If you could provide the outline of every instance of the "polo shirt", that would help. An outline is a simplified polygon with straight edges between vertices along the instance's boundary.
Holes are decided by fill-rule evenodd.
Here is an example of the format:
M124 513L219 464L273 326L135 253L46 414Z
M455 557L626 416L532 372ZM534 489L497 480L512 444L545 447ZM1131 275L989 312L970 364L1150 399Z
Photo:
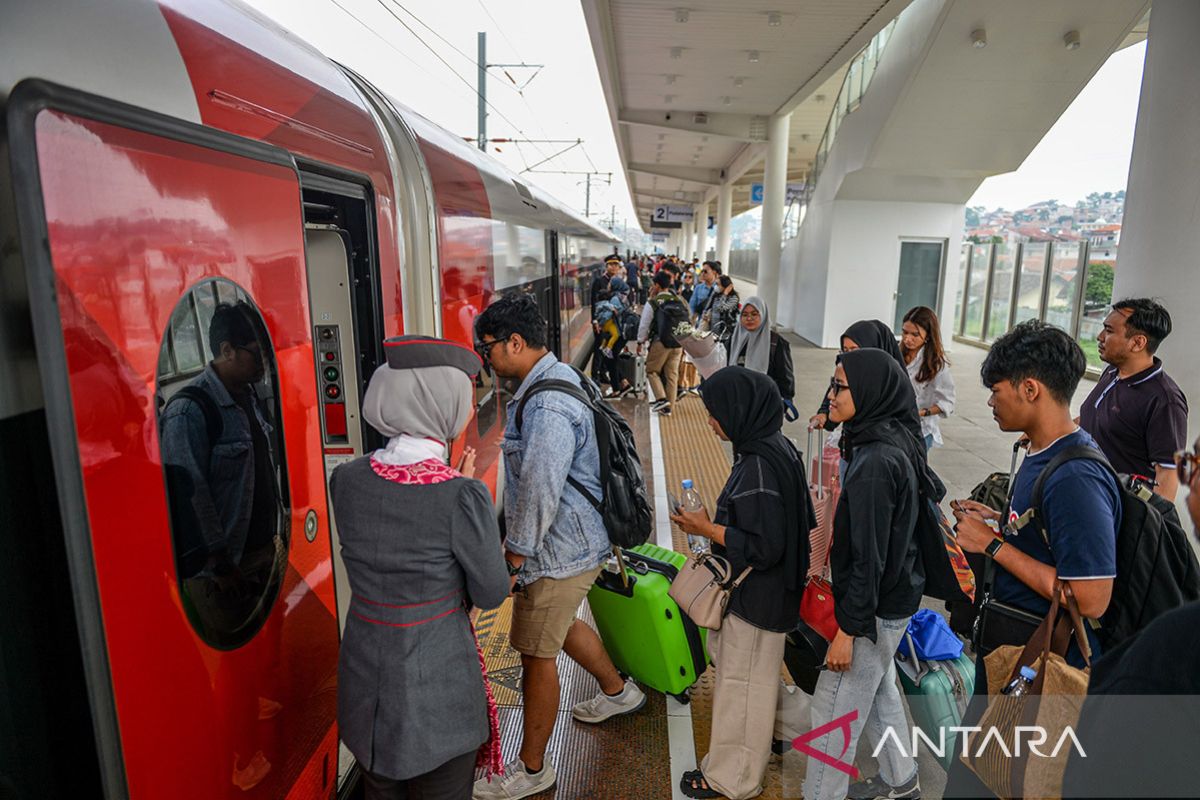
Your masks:
M1092 436L1118 473L1154 478L1156 466L1174 467L1174 453L1186 446L1188 408L1186 398L1176 383L1165 373L1161 360L1154 358L1153 365L1142 372L1124 379L1119 378L1116 366L1107 368L1081 407L1080 426Z

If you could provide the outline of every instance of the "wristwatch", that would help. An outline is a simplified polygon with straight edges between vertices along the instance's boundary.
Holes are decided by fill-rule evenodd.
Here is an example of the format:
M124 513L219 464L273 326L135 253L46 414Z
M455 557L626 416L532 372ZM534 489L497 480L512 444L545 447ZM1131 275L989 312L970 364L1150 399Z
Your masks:
M1006 543L1005 539L1001 537L997 537L985 547L985 554L990 558L994 560L998 552Z
M520 571L522 567L514 565L510 560L505 559L506 566L507 570L509 576L513 576L517 575Z

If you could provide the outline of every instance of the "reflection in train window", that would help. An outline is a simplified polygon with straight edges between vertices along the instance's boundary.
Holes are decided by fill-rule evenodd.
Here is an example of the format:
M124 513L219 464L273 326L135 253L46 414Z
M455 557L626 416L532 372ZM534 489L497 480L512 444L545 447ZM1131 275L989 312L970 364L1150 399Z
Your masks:
M162 340L156 394L159 416L159 433L176 567L185 611L197 633L211 646L229 650L248 642L263 625L278 594L287 563L289 504L275 355L262 316L247 294L232 282L216 278L196 285L178 302Z

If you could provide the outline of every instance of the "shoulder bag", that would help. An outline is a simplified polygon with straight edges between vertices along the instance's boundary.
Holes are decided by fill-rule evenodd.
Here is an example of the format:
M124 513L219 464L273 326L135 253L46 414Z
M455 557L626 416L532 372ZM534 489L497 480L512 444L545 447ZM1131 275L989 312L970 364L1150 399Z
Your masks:
M672 582L668 594L697 626L719 631L732 594L751 572L753 567L746 567L736 579L731 582L732 568L727 559L710 553L702 553L698 555L689 555L687 562L680 570Z

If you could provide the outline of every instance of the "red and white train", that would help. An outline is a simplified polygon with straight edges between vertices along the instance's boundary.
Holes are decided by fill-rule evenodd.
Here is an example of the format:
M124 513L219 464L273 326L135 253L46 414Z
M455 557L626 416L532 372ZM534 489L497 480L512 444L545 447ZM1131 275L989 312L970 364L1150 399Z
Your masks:
M613 237L261 16L229 0L6 0L0 22L0 100L4 111L0 188L0 798L329 798L352 789L356 768L339 746L335 720L339 611L347 602L325 485L329 469L378 442L357 412L360 397L388 336L425 332L471 344L473 318L500 291L530 291L551 323L550 344L560 357L580 364L591 347L588 287L592 270L618 243ZM180 568L180 539L160 448L158 415L172 394L202 371L212 354L207 334L215 306L242 300L253 310L267 369L255 389L270 424L279 509L261 589L239 619L206 617ZM486 377L479 382L477 418L454 448L477 447L479 473L495 491L504 411L501 394Z

